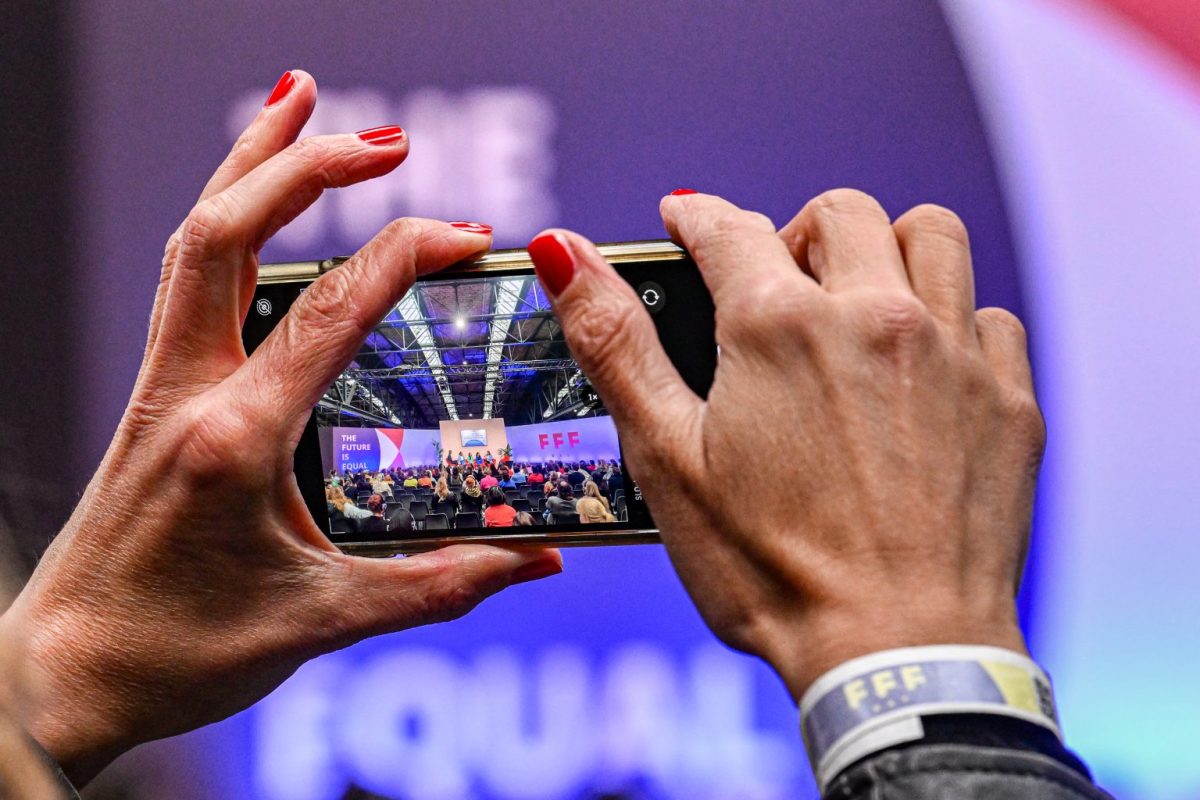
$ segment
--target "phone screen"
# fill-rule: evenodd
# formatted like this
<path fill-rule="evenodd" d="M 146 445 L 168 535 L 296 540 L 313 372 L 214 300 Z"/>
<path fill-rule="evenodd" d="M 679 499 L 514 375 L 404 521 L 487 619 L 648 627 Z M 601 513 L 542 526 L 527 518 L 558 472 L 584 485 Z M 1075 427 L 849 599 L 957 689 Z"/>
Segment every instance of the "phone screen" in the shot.
<path fill-rule="evenodd" d="M 296 456 L 297 477 L 313 515 L 335 543 L 575 532 L 577 538 L 616 531 L 652 530 L 654 526 L 637 485 L 626 467 L 620 437 L 611 415 L 572 355 L 549 300 L 530 268 L 436 274 L 418 282 L 367 336 L 354 359 L 329 387 L 315 409 Z M 650 312 L 669 356 L 693 389 L 706 394 L 715 366 L 711 301 L 690 259 L 665 264 L 642 261 L 617 265 Z M 244 331 L 248 349 L 256 345 L 275 322 L 254 316 L 278 318 L 303 288 L 295 284 L 261 285 Z"/>
<path fill-rule="evenodd" d="M 337 379 L 317 406 L 316 417 L 323 467 L 329 481 L 329 533 L 402 533 L 439 530 L 480 532 L 485 528 L 551 525 L 583 525 L 628 522 L 628 501 L 617 431 L 611 417 L 572 356 L 545 292 L 532 274 L 452 278 L 418 283 L 368 336 L 353 363 Z"/>

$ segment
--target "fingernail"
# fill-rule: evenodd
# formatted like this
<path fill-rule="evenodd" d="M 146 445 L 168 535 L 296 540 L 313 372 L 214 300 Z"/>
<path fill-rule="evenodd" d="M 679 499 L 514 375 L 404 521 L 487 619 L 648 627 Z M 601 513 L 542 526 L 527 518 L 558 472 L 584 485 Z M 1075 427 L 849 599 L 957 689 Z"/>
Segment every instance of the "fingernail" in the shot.
<path fill-rule="evenodd" d="M 572 252 L 557 235 L 547 233 L 537 237 L 530 242 L 528 250 L 535 266 L 535 271 L 539 279 L 552 296 L 559 296 L 568 286 L 575 275 L 575 264 Z"/>
<path fill-rule="evenodd" d="M 673 196 L 681 196 L 686 195 L 697 194 L 696 190 L 689 188 L 680 188 L 675 190 L 670 193 Z"/>
<path fill-rule="evenodd" d="M 405 132 L 401 127 L 394 125 L 388 125 L 359 131 L 355 134 L 364 142 L 373 145 L 390 145 L 400 141 L 405 137 Z"/>
<path fill-rule="evenodd" d="M 493 227 L 487 224 L 483 223 L 463 221 L 455 221 L 447 223 L 451 226 L 462 231 L 483 235 L 490 235 L 493 231 Z"/>
<path fill-rule="evenodd" d="M 276 84 L 263 107 L 270 107 L 275 105 L 284 99 L 296 84 L 296 78 L 290 70 L 284 72 Z"/>
<path fill-rule="evenodd" d="M 541 579 L 561 573 L 563 569 L 562 564 L 554 560 L 544 558 L 523 565 L 515 570 L 511 577 L 510 585 L 514 585 Z"/>

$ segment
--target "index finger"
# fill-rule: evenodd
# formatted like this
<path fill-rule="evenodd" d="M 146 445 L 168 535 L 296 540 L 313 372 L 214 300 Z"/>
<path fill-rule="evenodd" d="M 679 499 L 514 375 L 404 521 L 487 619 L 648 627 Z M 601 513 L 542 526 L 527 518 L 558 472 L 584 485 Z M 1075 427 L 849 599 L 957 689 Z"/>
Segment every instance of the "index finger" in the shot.
<path fill-rule="evenodd" d="M 745 285 L 748 280 L 758 282 L 772 279 L 803 280 L 817 290 L 817 284 L 801 272 L 786 245 L 776 233 L 774 225 L 765 215 L 743 209 L 717 196 L 689 192 L 666 196 L 660 203 L 660 212 L 669 234 L 691 254 L 717 304 L 721 303 L 721 296 L 739 283 Z"/>

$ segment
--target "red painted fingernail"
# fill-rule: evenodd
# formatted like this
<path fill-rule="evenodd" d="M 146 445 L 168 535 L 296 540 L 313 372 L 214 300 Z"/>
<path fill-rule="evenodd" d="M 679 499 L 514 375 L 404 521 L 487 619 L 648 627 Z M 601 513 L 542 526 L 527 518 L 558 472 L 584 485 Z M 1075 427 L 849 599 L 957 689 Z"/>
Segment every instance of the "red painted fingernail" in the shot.
<path fill-rule="evenodd" d="M 557 296 L 568 287 L 575 274 L 575 261 L 572 252 L 558 236 L 547 233 L 537 237 L 530 242 L 528 250 L 535 266 L 535 271 L 539 279 L 552 296 Z"/>
<path fill-rule="evenodd" d="M 270 107 L 275 105 L 284 99 L 296 84 L 296 79 L 291 71 L 286 71 L 280 78 L 270 94 L 264 106 L 265 107 Z"/>
<path fill-rule="evenodd" d="M 555 560 L 541 559 L 523 565 L 515 570 L 510 579 L 510 586 L 526 582 L 542 579 L 563 572 L 563 566 Z"/>
<path fill-rule="evenodd" d="M 673 196 L 681 196 L 686 195 L 697 194 L 696 190 L 688 188 L 680 188 L 675 190 L 670 193 Z"/>
<path fill-rule="evenodd" d="M 471 233 L 485 235 L 490 235 L 493 231 L 493 226 L 484 223 L 461 221 L 448 222 L 448 224 L 453 227 Z"/>
<path fill-rule="evenodd" d="M 355 134 L 363 141 L 372 145 L 389 145 L 401 141 L 405 136 L 405 132 L 401 127 L 394 125 L 388 125 L 359 131 Z"/>

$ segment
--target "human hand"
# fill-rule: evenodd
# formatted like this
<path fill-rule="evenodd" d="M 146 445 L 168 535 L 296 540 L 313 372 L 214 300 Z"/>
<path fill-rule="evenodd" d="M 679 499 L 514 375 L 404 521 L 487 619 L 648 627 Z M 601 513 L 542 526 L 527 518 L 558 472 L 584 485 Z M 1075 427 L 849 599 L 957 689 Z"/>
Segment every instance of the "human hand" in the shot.
<path fill-rule="evenodd" d="M 878 203 L 860 192 L 837 190 L 814 199 L 778 234 L 769 219 L 703 193 L 664 197 L 661 209 L 668 231 L 693 255 L 714 298 L 720 359 L 712 388 L 704 401 L 687 388 L 659 345 L 651 319 L 629 286 L 607 265 L 589 241 L 566 231 L 551 231 L 536 238 L 529 247 L 577 359 L 615 419 L 633 475 L 643 490 L 673 563 L 706 622 L 728 645 L 761 656 L 777 669 L 796 701 L 821 673 L 853 657 L 894 647 L 940 643 L 987 644 L 1025 652 L 1014 603 L 1028 541 L 1033 494 L 1044 441 L 1021 324 L 1000 308 L 976 311 L 967 231 L 955 215 L 935 206 L 918 206 L 892 224 Z"/>
<path fill-rule="evenodd" d="M 5 712 L 4 708 L 0 706 L 0 798 L 7 800 L 66 800 L 66 794 L 42 757 L 38 755 L 25 733 Z"/>
<path fill-rule="evenodd" d="M 293 475 L 293 452 L 314 404 L 353 356 L 371 328 L 408 290 L 414 278 L 489 248 L 490 232 L 430 220 L 404 219 L 391 223 L 344 265 L 314 281 L 252 358 L 244 354 L 239 332 L 255 288 L 259 249 L 271 235 L 315 201 L 322 191 L 387 174 L 407 157 L 408 139 L 398 127 L 294 141 L 317 100 L 315 82 L 306 73 L 293 71 L 246 130 L 167 245 L 145 356 L 130 402 L 109 450 L 73 515 L 12 607 L 0 620 L 0 651 L 19 652 L 27 681 L 0 681 L 0 704 L 18 709 L 22 724 L 80 782 L 134 743 L 181 732 L 230 715 L 265 695 L 308 659 L 368 636 L 456 617 L 507 585 L 561 571 L 558 552 L 462 545 L 405 559 L 378 560 L 347 557 L 334 548 L 307 512 Z"/>

